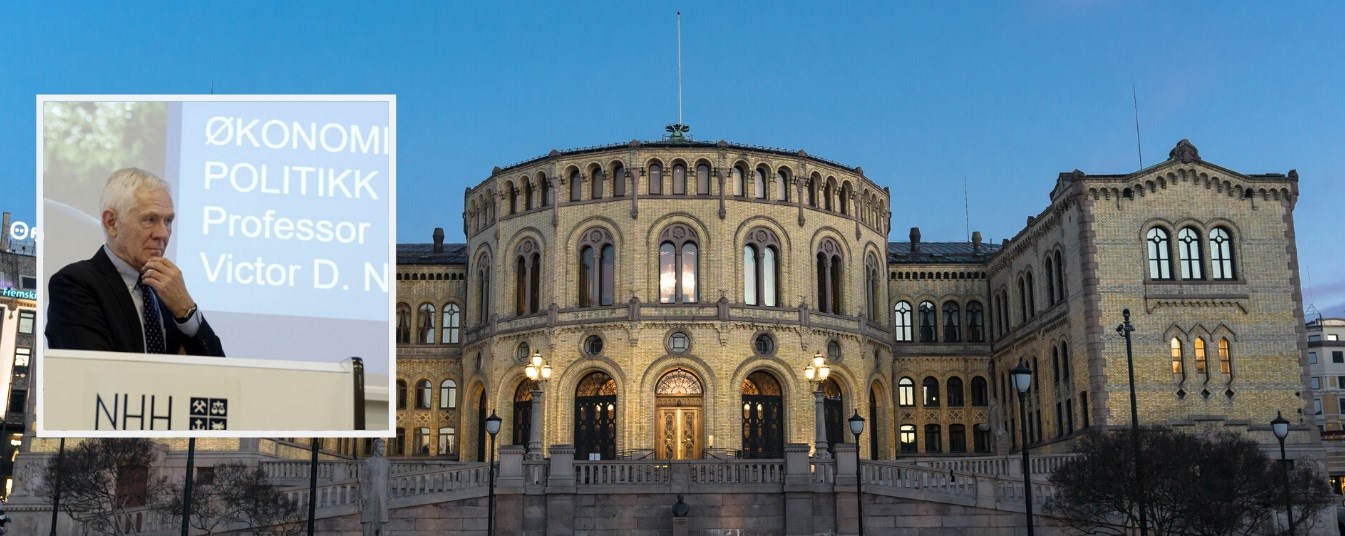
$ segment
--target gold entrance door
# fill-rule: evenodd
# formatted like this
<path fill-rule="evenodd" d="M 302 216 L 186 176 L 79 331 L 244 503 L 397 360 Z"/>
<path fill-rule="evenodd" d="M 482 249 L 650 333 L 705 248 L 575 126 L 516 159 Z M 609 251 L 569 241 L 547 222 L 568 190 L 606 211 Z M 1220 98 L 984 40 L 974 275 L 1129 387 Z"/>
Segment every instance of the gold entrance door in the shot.
<path fill-rule="evenodd" d="M 693 407 L 663 407 L 658 409 L 657 433 L 658 443 L 656 454 L 657 459 L 679 460 L 684 459 L 698 459 L 702 457 L 702 429 L 701 408 Z"/>

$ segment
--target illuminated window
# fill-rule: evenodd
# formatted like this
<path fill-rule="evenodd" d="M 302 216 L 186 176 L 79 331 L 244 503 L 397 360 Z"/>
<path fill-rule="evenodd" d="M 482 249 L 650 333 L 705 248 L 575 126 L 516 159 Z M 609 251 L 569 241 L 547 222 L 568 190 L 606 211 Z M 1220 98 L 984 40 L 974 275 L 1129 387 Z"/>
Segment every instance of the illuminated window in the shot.
<path fill-rule="evenodd" d="M 456 436 L 455 429 L 450 427 L 441 427 L 438 431 L 438 444 L 437 455 L 448 455 L 455 452 L 456 440 Z"/>
<path fill-rule="evenodd" d="M 1183 374 L 1183 363 L 1182 346 L 1180 340 L 1174 337 L 1170 342 L 1172 362 L 1172 374 Z"/>
<path fill-rule="evenodd" d="M 1220 364 L 1220 369 L 1221 373 L 1227 376 L 1231 376 L 1231 363 L 1230 344 L 1227 338 L 1220 338 L 1218 342 L 1218 349 Z M 1341 388 L 1345 388 L 1344 384 Z"/>
<path fill-rule="evenodd" d="M 1194 356 L 1196 368 L 1196 373 L 1207 373 L 1206 353 L 1205 348 L 1205 342 L 1203 338 L 1197 337 L 1194 342 Z"/>
<path fill-rule="evenodd" d="M 779 240 L 771 230 L 759 228 L 748 233 L 747 243 L 743 249 L 744 304 L 753 305 L 778 306 L 778 276 Z"/>
<path fill-rule="evenodd" d="M 916 428 L 914 425 L 906 424 L 900 426 L 900 451 L 903 453 L 918 453 Z"/>
<path fill-rule="evenodd" d="M 922 389 L 923 395 L 923 404 L 927 407 L 938 407 L 940 404 L 940 386 L 938 380 L 933 377 L 926 377 L 923 381 Z"/>
<path fill-rule="evenodd" d="M 904 377 L 899 380 L 898 389 L 899 406 L 914 406 L 914 383 L 912 379 L 908 377 Z"/>
<path fill-rule="evenodd" d="M 680 223 L 669 227 L 661 233 L 659 250 L 660 286 L 660 303 L 698 303 L 698 250 L 696 233 L 688 226 Z"/>

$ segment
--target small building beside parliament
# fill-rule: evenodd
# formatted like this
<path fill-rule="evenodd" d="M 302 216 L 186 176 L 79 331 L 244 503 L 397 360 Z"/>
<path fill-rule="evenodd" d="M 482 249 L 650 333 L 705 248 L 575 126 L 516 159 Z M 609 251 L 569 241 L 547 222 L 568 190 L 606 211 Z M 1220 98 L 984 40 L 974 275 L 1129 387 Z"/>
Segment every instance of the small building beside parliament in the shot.
<path fill-rule="evenodd" d="M 573 444 L 577 459 L 779 458 L 786 443 L 815 443 L 817 407 L 821 407 L 827 444 L 854 441 L 843 422 L 855 412 L 868 420 L 859 450 L 864 458 L 1004 454 L 1030 443 L 1035 451 L 1064 452 L 1083 429 L 1130 424 L 1125 339 L 1117 333 L 1124 309 L 1132 314 L 1136 387 L 1141 421 L 1191 430 L 1235 429 L 1268 446 L 1276 442 L 1268 424 L 1279 411 L 1291 420 L 1290 457 L 1320 457 L 1319 431 L 1308 408 L 1304 322 L 1293 218 L 1298 174 L 1244 174 L 1204 161 L 1194 145 L 1182 139 L 1163 163 L 1129 174 L 1060 173 L 1048 190 L 1050 203 L 1005 242 L 923 242 L 916 227 L 901 241 L 890 241 L 903 216 L 890 212 L 890 193 L 856 168 L 806 153 L 676 138 L 552 153 L 501 169 L 465 190 L 464 243 L 445 243 L 440 229 L 429 243 L 401 243 L 397 249 L 397 434 L 388 455 L 484 460 L 488 448 L 483 422 L 493 412 L 504 418 L 499 444 Z M 1007 374 L 1021 362 L 1034 371 L 1024 424 Z M 554 372 L 541 386 L 528 378 L 525 366 L 538 357 Z M 812 382 L 804 371 L 818 355 L 831 370 L 825 381 Z M 533 396 L 541 395 L 541 430 L 532 430 Z"/>

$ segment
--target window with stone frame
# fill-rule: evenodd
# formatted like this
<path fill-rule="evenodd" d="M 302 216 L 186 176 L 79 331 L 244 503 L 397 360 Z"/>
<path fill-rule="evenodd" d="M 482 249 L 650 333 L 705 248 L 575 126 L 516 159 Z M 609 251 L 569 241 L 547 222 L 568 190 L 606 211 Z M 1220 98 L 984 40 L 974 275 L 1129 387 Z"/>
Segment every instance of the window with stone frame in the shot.
<path fill-rule="evenodd" d="M 824 313 L 841 314 L 842 306 L 843 284 L 844 280 L 842 272 L 843 268 L 842 250 L 835 240 L 828 237 L 821 240 L 815 255 L 816 261 L 816 273 L 818 304 L 818 310 Z"/>
<path fill-rule="evenodd" d="M 662 166 L 658 163 L 651 163 L 648 168 L 647 187 L 647 193 L 651 195 L 661 195 L 663 190 L 662 185 Z"/>
<path fill-rule="evenodd" d="M 1214 280 L 1236 280 L 1233 245 L 1230 232 L 1224 227 L 1217 227 L 1210 231 L 1209 240 L 1211 263 L 1211 275 Z"/>
<path fill-rule="evenodd" d="M 985 342 L 984 316 L 982 304 L 978 301 L 973 300 L 968 302 L 966 314 L 967 322 L 967 342 L 976 343 Z"/>
<path fill-rule="evenodd" d="M 687 169 L 685 164 L 679 162 L 673 164 L 672 173 L 672 195 L 687 195 Z"/>
<path fill-rule="evenodd" d="M 960 377 L 954 376 L 947 379 L 947 387 L 946 402 L 949 407 L 961 407 L 965 405 L 964 398 L 963 382 Z"/>
<path fill-rule="evenodd" d="M 515 314 L 533 314 L 539 312 L 541 271 L 540 249 L 535 240 L 527 238 L 517 248 L 514 255 L 515 281 Z"/>
<path fill-rule="evenodd" d="M 895 336 L 897 342 L 908 342 L 913 340 L 913 321 L 911 304 L 906 301 L 899 301 L 894 307 Z"/>
<path fill-rule="evenodd" d="M 776 193 L 775 200 L 787 202 L 790 201 L 790 188 L 791 180 L 789 170 L 783 167 L 777 170 L 774 189 Z"/>
<path fill-rule="evenodd" d="M 1203 279 L 1201 248 L 1202 243 L 1199 231 L 1191 227 L 1184 227 L 1178 231 L 1177 245 L 1178 249 L 1178 256 L 1181 278 L 1185 280 L 1199 280 Z"/>
<path fill-rule="evenodd" d="M 604 188 L 604 174 L 601 168 L 595 166 L 590 169 L 589 175 L 590 181 L 591 199 L 602 199 L 605 193 Z"/>
<path fill-rule="evenodd" d="M 779 306 L 779 287 L 778 281 L 779 273 L 780 243 L 778 237 L 771 230 L 764 228 L 756 228 L 747 233 L 746 243 L 743 248 L 744 303 L 750 305 Z"/>
<path fill-rule="evenodd" d="M 669 226 L 660 233 L 659 260 L 659 289 L 660 303 L 695 303 L 699 302 L 698 281 L 698 238 L 696 232 L 687 225 L 678 223 Z"/>
<path fill-rule="evenodd" d="M 696 166 L 696 193 L 699 195 L 709 195 L 711 192 L 711 169 L 709 165 L 705 163 L 701 163 Z"/>
<path fill-rule="evenodd" d="M 1170 243 L 1168 231 L 1160 227 L 1152 227 L 1146 234 L 1148 266 L 1149 270 L 1149 278 L 1153 280 L 1172 280 L 1170 254 Z"/>
<path fill-rule="evenodd" d="M 930 301 L 922 301 L 919 306 L 919 318 L 920 342 L 937 342 L 936 315 L 936 311 L 934 303 Z"/>
<path fill-rule="evenodd" d="M 627 183 L 629 179 L 628 173 L 621 162 L 613 162 L 612 178 L 611 176 L 613 197 L 623 197 L 626 195 Z"/>
<path fill-rule="evenodd" d="M 576 286 L 578 295 L 577 300 L 579 307 L 609 306 L 614 304 L 614 277 L 615 250 L 612 235 L 604 228 L 596 227 L 584 232 L 578 246 L 579 267 L 577 271 L 578 280 Z"/>
<path fill-rule="evenodd" d="M 442 332 L 441 343 L 448 344 L 457 344 L 460 342 L 461 326 L 461 308 L 455 303 L 445 303 L 442 310 L 443 316 L 441 326 Z"/>
<path fill-rule="evenodd" d="M 405 303 L 398 303 L 397 308 L 396 328 L 397 344 L 411 344 L 411 310 L 409 305 Z"/>
<path fill-rule="evenodd" d="M 917 438 L 917 434 L 916 427 L 911 424 L 902 424 L 899 429 L 900 452 L 905 454 L 918 453 Z"/>
<path fill-rule="evenodd" d="M 435 306 L 429 303 L 422 303 L 418 309 L 417 343 L 422 344 L 431 344 L 435 343 L 435 319 L 436 313 Z"/>
<path fill-rule="evenodd" d="M 926 424 L 924 432 L 925 434 L 925 453 L 942 453 L 942 439 L 941 426 L 938 424 Z"/>
<path fill-rule="evenodd" d="M 457 406 L 457 383 L 451 379 L 445 379 L 440 383 L 439 404 L 439 409 L 455 409 Z"/>
<path fill-rule="evenodd" d="M 572 170 L 569 175 L 570 195 L 570 202 L 577 202 L 582 200 L 583 178 L 578 170 Z"/>
<path fill-rule="evenodd" d="M 925 378 L 922 383 L 923 403 L 924 407 L 936 407 L 940 406 L 940 385 L 938 380 L 931 376 Z"/>
<path fill-rule="evenodd" d="M 431 409 L 432 391 L 431 382 L 427 379 L 420 379 L 416 385 L 416 409 Z"/>
<path fill-rule="evenodd" d="M 879 322 L 880 304 L 885 302 L 881 292 L 881 273 L 879 264 L 876 256 L 871 253 L 866 255 L 865 266 L 865 282 L 866 314 L 871 322 Z"/>
<path fill-rule="evenodd" d="M 944 342 L 961 342 L 960 313 L 960 308 L 958 303 L 950 300 L 943 303 L 943 320 Z"/>

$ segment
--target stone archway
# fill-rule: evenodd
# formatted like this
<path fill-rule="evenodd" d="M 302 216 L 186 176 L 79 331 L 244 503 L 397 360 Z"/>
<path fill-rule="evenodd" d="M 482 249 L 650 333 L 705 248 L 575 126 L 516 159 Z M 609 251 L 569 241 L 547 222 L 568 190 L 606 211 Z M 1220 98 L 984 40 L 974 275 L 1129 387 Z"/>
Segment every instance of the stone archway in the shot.
<path fill-rule="evenodd" d="M 602 459 L 611 460 L 616 458 L 617 417 L 617 390 L 615 380 L 603 371 L 595 371 L 586 375 L 578 384 L 575 395 L 575 413 L 574 426 L 575 460 L 588 460 L 591 454 L 598 454 Z"/>
<path fill-rule="evenodd" d="M 655 391 L 656 400 L 655 409 L 655 458 L 660 459 L 697 459 L 703 456 L 703 428 L 704 424 L 703 389 L 700 379 L 693 373 L 685 369 L 678 368 L 665 373 L 656 384 Z"/>
<path fill-rule="evenodd" d="M 759 370 L 751 373 L 744 380 L 742 386 L 742 446 L 740 458 L 783 458 L 784 434 L 783 403 L 782 389 L 777 379 L 768 372 Z"/>

